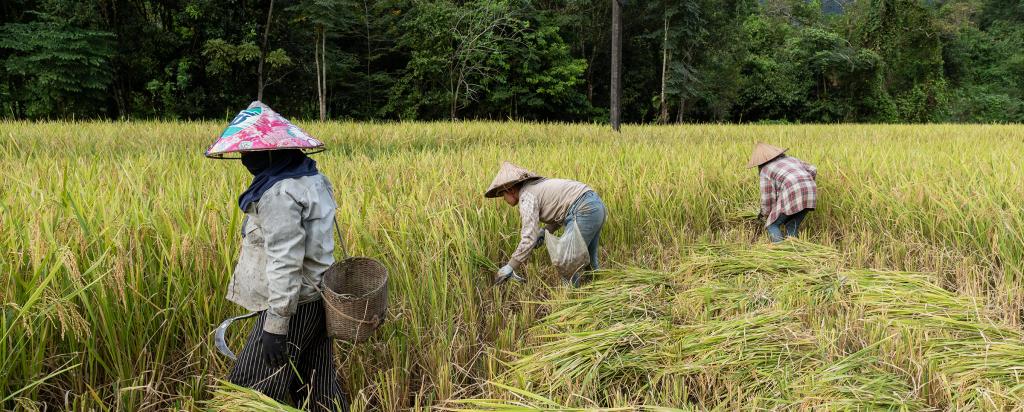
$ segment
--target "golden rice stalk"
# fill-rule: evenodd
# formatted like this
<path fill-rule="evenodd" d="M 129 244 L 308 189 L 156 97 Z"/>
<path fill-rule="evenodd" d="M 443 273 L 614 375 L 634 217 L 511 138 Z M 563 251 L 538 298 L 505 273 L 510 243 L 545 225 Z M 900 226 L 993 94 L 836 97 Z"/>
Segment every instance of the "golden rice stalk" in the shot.
<path fill-rule="evenodd" d="M 213 387 L 213 395 L 211 399 L 206 402 L 206 409 L 211 412 L 216 411 L 226 411 L 230 410 L 239 411 L 270 412 L 301 412 L 301 410 L 285 405 L 279 403 L 267 396 L 257 391 L 236 385 L 227 381 L 219 380 Z"/>

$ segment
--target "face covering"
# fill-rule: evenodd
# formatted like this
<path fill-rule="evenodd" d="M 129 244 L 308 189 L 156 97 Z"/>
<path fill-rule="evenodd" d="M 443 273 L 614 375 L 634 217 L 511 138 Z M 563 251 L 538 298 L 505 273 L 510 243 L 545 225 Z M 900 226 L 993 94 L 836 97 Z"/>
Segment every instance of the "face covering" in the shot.
<path fill-rule="evenodd" d="M 244 213 L 251 203 L 259 201 L 265 191 L 271 188 L 279 181 L 318 174 L 315 161 L 304 154 L 301 150 L 294 149 L 248 152 L 242 154 L 241 162 L 254 177 L 250 185 L 239 197 L 239 207 Z"/>
<path fill-rule="evenodd" d="M 243 154 L 241 158 L 241 162 L 254 177 L 266 169 L 270 164 L 270 151 L 260 151 L 258 152 L 252 152 Z"/>

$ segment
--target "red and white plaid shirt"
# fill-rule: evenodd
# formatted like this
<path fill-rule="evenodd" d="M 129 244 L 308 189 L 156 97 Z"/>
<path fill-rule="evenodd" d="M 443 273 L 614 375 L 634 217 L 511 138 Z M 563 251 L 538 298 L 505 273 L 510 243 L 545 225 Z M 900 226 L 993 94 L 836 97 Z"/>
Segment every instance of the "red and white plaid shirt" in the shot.
<path fill-rule="evenodd" d="M 814 209 L 816 205 L 817 190 L 815 181 L 817 171 L 815 167 L 796 158 L 783 155 L 761 166 L 760 173 L 761 215 L 767 218 L 766 226 L 774 222 L 782 215 L 793 215 L 805 209 Z"/>

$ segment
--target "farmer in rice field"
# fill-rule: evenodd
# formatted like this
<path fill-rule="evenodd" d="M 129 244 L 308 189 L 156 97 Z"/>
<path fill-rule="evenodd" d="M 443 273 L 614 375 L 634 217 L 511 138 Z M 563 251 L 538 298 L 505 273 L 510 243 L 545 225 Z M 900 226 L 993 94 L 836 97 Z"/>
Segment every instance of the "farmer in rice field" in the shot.
<path fill-rule="evenodd" d="M 772 242 L 780 242 L 787 237 L 797 237 L 799 228 L 807 213 L 816 208 L 816 168 L 812 165 L 784 154 L 788 149 L 757 142 L 747 168 L 759 167 L 760 185 L 760 217 L 766 219 L 766 227 Z"/>
<path fill-rule="evenodd" d="M 589 255 L 589 270 L 599 269 L 598 252 L 600 233 L 607 215 L 606 207 L 595 191 L 585 184 L 570 180 L 541 177 L 525 169 L 508 162 L 504 162 L 484 195 L 488 198 L 502 197 L 510 206 L 518 206 L 521 218 L 520 242 L 506 265 L 500 268 L 495 277 L 495 283 L 499 284 L 509 280 L 524 282 L 523 278 L 516 274 L 534 249 L 540 247 L 544 241 L 544 233 L 538 223 L 545 222 L 547 231 L 553 232 L 563 225 L 567 231 L 576 228 L 586 244 Z M 579 286 L 581 271 L 575 271 L 566 281 L 573 286 Z"/>
<path fill-rule="evenodd" d="M 227 299 L 260 314 L 229 376 L 232 383 L 257 390 L 280 402 L 319 411 L 348 410 L 347 399 L 338 382 L 334 362 L 332 341 L 326 333 L 324 307 L 316 287 L 323 274 L 334 261 L 333 227 L 336 205 L 331 184 L 318 170 L 316 162 L 304 153 L 322 150 L 323 145 L 262 103 L 255 102 L 239 113 L 220 137 L 206 152 L 207 157 L 224 158 L 237 153 L 243 166 L 253 175 L 252 183 L 239 195 L 238 206 L 245 214 L 241 231 L 242 239 L 240 256 L 227 292 Z"/>

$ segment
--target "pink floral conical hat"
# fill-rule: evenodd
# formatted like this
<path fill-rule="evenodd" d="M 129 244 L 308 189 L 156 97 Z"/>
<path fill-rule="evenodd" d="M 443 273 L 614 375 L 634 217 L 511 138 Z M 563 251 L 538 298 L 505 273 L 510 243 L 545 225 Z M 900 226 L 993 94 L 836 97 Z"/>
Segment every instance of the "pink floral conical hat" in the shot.
<path fill-rule="evenodd" d="M 324 150 L 324 143 L 312 137 L 264 104 L 256 100 L 235 117 L 217 140 L 206 150 L 205 155 L 212 158 L 226 158 L 229 154 L 253 151 L 288 149 L 301 149 L 310 154 Z"/>

